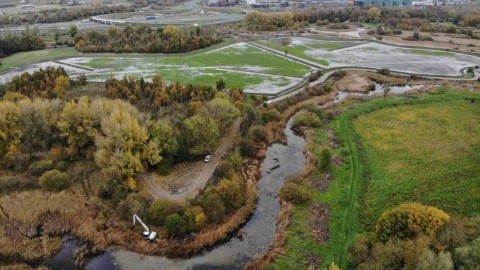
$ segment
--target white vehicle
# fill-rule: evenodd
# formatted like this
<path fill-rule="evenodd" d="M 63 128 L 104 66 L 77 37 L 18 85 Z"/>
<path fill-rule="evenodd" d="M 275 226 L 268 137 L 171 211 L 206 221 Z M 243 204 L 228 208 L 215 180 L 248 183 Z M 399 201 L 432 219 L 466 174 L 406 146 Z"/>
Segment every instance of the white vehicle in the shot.
<path fill-rule="evenodd" d="M 208 155 L 206 156 L 204 161 L 206 162 L 204 163 L 208 163 L 211 159 L 211 155 Z"/>
<path fill-rule="evenodd" d="M 137 219 L 142 226 L 143 226 L 145 230 L 142 234 L 144 235 L 144 237 L 151 241 L 153 241 L 155 238 L 157 233 L 154 231 L 150 231 L 148 227 L 142 221 L 138 216 L 139 215 L 135 214 L 133 216 L 133 225 L 135 225 Z"/>
<path fill-rule="evenodd" d="M 271 99 L 266 102 L 268 104 L 272 104 L 273 102 L 273 100 Z"/>

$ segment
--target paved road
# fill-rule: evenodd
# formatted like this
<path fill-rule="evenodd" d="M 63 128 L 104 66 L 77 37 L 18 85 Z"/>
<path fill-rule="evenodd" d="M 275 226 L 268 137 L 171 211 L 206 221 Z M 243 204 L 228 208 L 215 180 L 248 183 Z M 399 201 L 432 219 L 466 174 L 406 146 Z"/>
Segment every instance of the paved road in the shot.
<path fill-rule="evenodd" d="M 201 171 L 201 173 L 196 175 L 196 179 L 192 179 L 192 184 L 184 188 L 179 192 L 173 192 L 165 190 L 155 182 L 154 175 L 147 173 L 138 175 L 138 179 L 144 184 L 145 190 L 149 194 L 156 199 L 162 198 L 180 201 L 196 197 L 199 193 L 199 191 L 204 189 L 223 157 L 232 146 L 235 138 L 239 134 L 240 124 L 241 120 L 237 120 L 228 130 L 220 145 L 212 155 L 211 161 L 209 163 L 205 163 Z"/>

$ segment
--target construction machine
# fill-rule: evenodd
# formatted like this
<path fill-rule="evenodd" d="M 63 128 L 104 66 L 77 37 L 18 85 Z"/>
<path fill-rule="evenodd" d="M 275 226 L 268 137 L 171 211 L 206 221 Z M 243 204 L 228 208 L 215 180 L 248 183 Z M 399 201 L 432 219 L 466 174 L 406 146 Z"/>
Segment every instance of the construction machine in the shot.
<path fill-rule="evenodd" d="M 146 225 L 140 218 L 137 214 L 134 214 L 133 217 L 133 225 L 135 226 L 137 220 L 142 226 L 143 226 L 145 231 L 142 233 L 147 240 L 153 241 L 155 238 L 157 233 L 154 231 L 150 231 L 148 227 Z"/>

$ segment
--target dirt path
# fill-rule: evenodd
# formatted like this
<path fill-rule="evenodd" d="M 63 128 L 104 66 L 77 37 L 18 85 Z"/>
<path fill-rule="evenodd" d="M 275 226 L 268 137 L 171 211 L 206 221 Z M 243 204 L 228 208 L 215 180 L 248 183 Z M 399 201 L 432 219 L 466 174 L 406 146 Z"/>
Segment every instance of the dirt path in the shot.
<path fill-rule="evenodd" d="M 143 190 L 155 199 L 162 198 L 181 201 L 197 196 L 200 190 L 203 190 L 212 176 L 216 168 L 219 164 L 222 158 L 233 145 L 235 137 L 239 134 L 240 120 L 237 120 L 229 129 L 226 134 L 217 150 L 211 155 L 211 160 L 208 164 L 201 161 L 197 162 L 191 169 L 200 169 L 197 173 L 190 171 L 186 172 L 191 179 L 187 179 L 188 184 L 180 188 L 172 190 L 166 190 L 155 180 L 159 177 L 154 173 L 146 173 L 140 174 L 136 177 L 143 185 Z M 177 174 L 174 174 L 171 180 L 175 180 L 173 178 L 182 177 Z M 165 180 L 168 182 L 168 178 Z"/>

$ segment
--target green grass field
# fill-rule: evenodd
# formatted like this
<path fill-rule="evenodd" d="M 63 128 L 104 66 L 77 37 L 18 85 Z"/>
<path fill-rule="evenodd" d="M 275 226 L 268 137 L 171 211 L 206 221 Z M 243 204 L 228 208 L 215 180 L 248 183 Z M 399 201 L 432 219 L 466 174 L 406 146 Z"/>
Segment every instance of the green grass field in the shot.
<path fill-rule="evenodd" d="M 294 76 L 300 78 L 310 71 L 309 67 L 278 56 L 272 53 L 268 53 L 250 46 L 240 44 L 207 53 L 183 56 L 159 57 L 154 56 L 141 58 L 124 56 L 118 57 L 101 57 L 87 58 L 86 62 L 77 63 L 80 65 L 92 68 L 99 69 L 97 73 L 88 76 L 92 78 L 105 78 L 113 74 L 149 78 L 158 73 L 166 81 L 173 83 L 178 82 L 214 85 L 221 77 L 226 81 L 227 87 L 246 88 L 267 83 L 274 87 L 285 87 L 292 84 L 292 79 L 283 76 Z M 273 89 L 261 91 L 268 93 L 279 92 Z M 250 92 L 256 92 L 256 89 L 249 89 Z"/>
<path fill-rule="evenodd" d="M 455 100 L 451 102 L 404 106 L 384 109 L 360 116 L 354 123 L 354 128 L 363 146 L 368 161 L 365 165 L 369 167 L 370 180 L 367 188 L 363 205 L 362 216 L 368 221 L 367 225 L 371 230 L 373 223 L 380 215 L 384 211 L 406 201 L 413 201 L 437 207 L 455 216 L 472 216 L 480 214 L 480 109 L 480 105 L 463 100 Z"/>
<path fill-rule="evenodd" d="M 50 49 L 46 49 L 42 50 L 25 52 L 17 53 L 8 57 L 0 59 L 2 63 L 0 66 L 0 73 L 9 69 L 25 65 L 41 62 L 60 59 L 69 57 L 73 57 L 80 56 L 80 53 L 76 52 L 74 48 L 54 48 Z"/>
<path fill-rule="evenodd" d="M 150 57 L 146 59 L 131 58 L 126 55 L 124 56 L 115 58 L 111 57 L 99 57 L 91 59 L 82 65 L 94 68 L 105 68 L 114 67 L 114 72 L 121 72 L 132 69 L 141 70 L 155 69 L 160 75 L 166 69 L 172 69 L 205 68 L 205 69 L 214 68 L 218 66 L 241 71 L 256 71 L 269 74 L 302 77 L 311 70 L 309 67 L 283 58 L 271 53 L 265 53 L 264 51 L 248 46 L 243 46 L 239 45 L 203 54 L 199 54 L 191 56 L 175 57 Z"/>
<path fill-rule="evenodd" d="M 310 61 L 318 63 L 324 66 L 328 66 L 329 64 L 327 60 L 315 58 L 305 53 L 305 51 L 313 49 L 323 49 L 328 50 L 339 49 L 347 46 L 337 43 L 313 44 L 309 44 L 308 47 L 303 45 L 285 46 L 278 43 L 272 42 L 261 42 L 262 45 L 266 46 L 279 51 L 283 52 L 287 50 L 289 54 L 302 58 L 306 59 Z"/>
<path fill-rule="evenodd" d="M 0 72 L 1 73 L 11 68 L 47 61 L 56 60 L 74 57 L 84 57 L 93 56 L 113 58 L 119 57 L 119 54 L 107 53 L 82 53 L 78 52 L 73 48 L 50 48 L 41 50 L 17 53 L 1 59 Z M 120 56 L 140 58 L 149 58 L 161 56 L 162 57 L 170 57 L 174 56 L 177 57 L 181 56 L 183 57 L 191 55 L 200 54 L 215 49 L 233 44 L 236 41 L 232 39 L 226 39 L 225 41 L 219 44 L 206 48 L 187 53 L 175 54 L 139 54 L 139 53 L 123 54 Z"/>
<path fill-rule="evenodd" d="M 364 103 L 348 103 L 336 108 L 343 113 L 336 117 L 326 126 L 316 129 L 314 141 L 315 145 L 314 153 L 318 160 L 321 149 L 328 148 L 328 137 L 325 129 L 333 129 L 340 144 L 339 148 L 330 150 L 333 155 L 339 155 L 345 163 L 333 169 L 334 178 L 325 194 L 311 189 L 313 200 L 308 204 L 294 207 L 291 226 L 289 228 L 285 256 L 279 257 L 271 266 L 276 269 L 306 269 L 306 253 L 313 252 L 320 254 L 324 266 L 334 262 L 342 269 L 348 269 L 348 246 L 357 233 L 371 230 L 378 216 L 384 211 L 406 201 L 415 201 L 438 207 L 455 216 L 474 216 L 480 214 L 480 186 L 478 182 L 480 174 L 480 95 L 456 91 L 438 91 L 437 94 L 423 94 L 414 99 L 398 96 L 389 97 L 385 100 L 376 98 Z M 321 244 L 313 242 L 309 225 L 311 221 L 310 205 L 321 202 L 327 203 L 331 208 L 329 226 L 331 238 L 327 243 Z M 322 172 L 318 168 L 307 179 L 321 178 Z M 476 98 L 476 103 L 470 102 L 467 98 Z"/>

